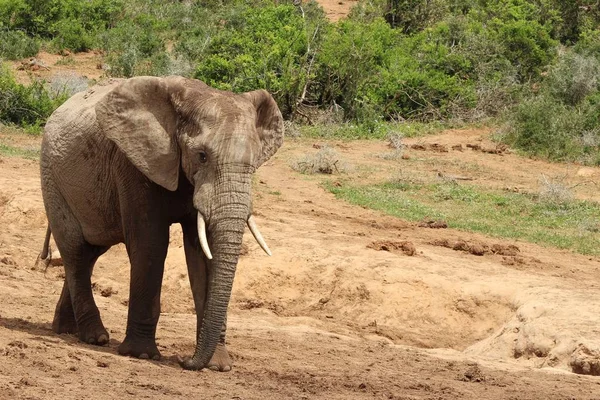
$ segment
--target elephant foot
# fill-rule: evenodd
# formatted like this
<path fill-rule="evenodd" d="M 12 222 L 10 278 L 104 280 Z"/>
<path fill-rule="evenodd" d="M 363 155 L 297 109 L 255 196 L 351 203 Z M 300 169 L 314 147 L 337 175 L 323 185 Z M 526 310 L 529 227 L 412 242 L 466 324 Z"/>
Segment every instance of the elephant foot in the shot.
<path fill-rule="evenodd" d="M 130 356 L 142 359 L 147 359 L 158 360 L 162 357 L 155 343 L 154 339 L 136 339 L 136 340 L 126 337 L 125 339 L 118 348 L 119 354 L 124 355 Z"/>
<path fill-rule="evenodd" d="M 212 357 L 207 366 L 208 369 L 215 371 L 224 372 L 229 372 L 232 368 L 232 362 L 227 350 L 225 343 L 218 343 L 216 347 L 215 351 Z"/>
<path fill-rule="evenodd" d="M 109 340 L 109 334 L 100 321 L 96 322 L 97 323 L 83 325 L 79 327 L 79 338 L 82 342 L 95 345 L 102 346 L 108 344 Z"/>

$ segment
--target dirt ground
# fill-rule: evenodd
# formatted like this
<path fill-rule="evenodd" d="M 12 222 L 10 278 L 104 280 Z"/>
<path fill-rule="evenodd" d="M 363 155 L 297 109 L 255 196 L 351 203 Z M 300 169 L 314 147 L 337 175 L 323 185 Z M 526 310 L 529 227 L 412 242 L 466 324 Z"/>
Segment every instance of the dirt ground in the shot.
<path fill-rule="evenodd" d="M 0 399 L 23 399 L 204 398 L 235 399 L 515 399 L 600 399 L 600 376 L 600 353 L 600 259 L 521 242 L 501 240 L 447 229 L 431 229 L 339 201 L 321 187 L 323 180 L 383 180 L 400 173 L 431 179 L 468 175 L 476 185 L 535 191 L 541 174 L 560 176 L 580 198 L 598 198 L 594 180 L 600 169 L 551 164 L 525 159 L 510 153 L 493 154 L 465 146 L 478 143 L 488 149 L 490 130 L 450 131 L 423 139 L 405 140 L 407 159 L 384 160 L 381 155 L 392 151 L 383 141 L 333 142 L 289 138 L 277 155 L 258 170 L 254 190 L 256 218 L 274 254 L 267 258 L 248 233 L 244 240 L 249 252 L 240 259 L 230 307 L 228 342 L 235 368 L 229 373 L 183 371 L 176 362 L 177 355 L 191 355 L 195 342 L 195 319 L 179 228 L 174 226 L 164 279 L 158 341 L 164 359 L 156 362 L 117 356 L 116 348 L 124 337 L 127 309 L 129 264 L 123 246 L 116 246 L 98 261 L 93 278 L 96 300 L 112 339 L 106 348 L 81 344 L 74 336 L 54 334 L 49 327 L 62 284 L 62 267 L 51 267 L 45 272 L 33 268 L 45 231 L 45 218 L 41 196 L 37 161 L 13 157 L 0 158 Z M 290 162 L 325 145 L 333 146 L 349 165 L 347 174 L 329 177 L 300 175 L 291 169 Z M 29 150 L 39 145 L 39 138 L 7 132 L 0 134 L 0 142 Z M 480 256 L 443 245 L 461 240 L 470 246 L 495 245 L 499 252 Z"/>
<path fill-rule="evenodd" d="M 358 0 L 318 0 L 318 2 L 323 8 L 328 19 L 332 21 L 336 21 L 348 15 L 348 14 L 353 6 L 358 3 Z"/>

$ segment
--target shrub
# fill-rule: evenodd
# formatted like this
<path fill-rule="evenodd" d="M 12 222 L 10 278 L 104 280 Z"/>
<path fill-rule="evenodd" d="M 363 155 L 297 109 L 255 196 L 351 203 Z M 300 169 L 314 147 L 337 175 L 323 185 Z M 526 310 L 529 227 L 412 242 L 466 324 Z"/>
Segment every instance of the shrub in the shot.
<path fill-rule="evenodd" d="M 52 44 L 56 49 L 67 49 L 74 52 L 86 51 L 92 49 L 95 44 L 95 38 L 93 34 L 87 32 L 79 20 L 73 19 L 63 19 L 55 24 L 55 38 L 53 39 Z"/>
<path fill-rule="evenodd" d="M 76 0 L 0 0 L 0 24 L 11 29 L 18 29 L 23 30 L 30 34 L 53 39 L 57 34 L 57 24 L 64 24 L 60 21 L 74 21 L 83 28 L 85 32 L 94 32 L 103 30 L 111 26 L 123 10 L 125 4 L 124 0 L 88 0 L 84 1 Z"/>
<path fill-rule="evenodd" d="M 164 24 L 154 17 L 146 14 L 142 14 L 130 21 L 126 20 L 122 21 L 114 28 L 100 35 L 101 46 L 108 54 L 105 62 L 109 65 L 109 75 L 119 77 L 129 77 L 146 74 L 161 75 L 164 64 L 165 40 L 157 33 L 164 29 Z M 153 69 L 153 62 L 162 63 L 159 68 Z"/>
<path fill-rule="evenodd" d="M 38 41 L 26 35 L 23 31 L 15 30 L 0 30 L 0 57 L 5 59 L 12 60 L 35 56 L 39 52 L 40 46 Z"/>
<path fill-rule="evenodd" d="M 265 5 L 261 7 L 242 6 L 227 16 L 223 28 L 206 40 L 204 53 L 197 66 L 194 76 L 217 88 L 238 92 L 264 88 L 272 92 L 284 115 L 291 115 L 303 93 L 306 81 L 311 76 L 309 46 L 318 46 L 322 25 L 311 23 L 323 15 L 313 2 L 308 8 L 304 18 L 294 5 Z"/>
<path fill-rule="evenodd" d="M 401 29 L 405 33 L 409 34 L 418 32 L 440 20 L 445 16 L 447 6 L 449 2 L 445 0 L 388 0 L 385 15 L 385 19 L 392 27 Z"/>
<path fill-rule="evenodd" d="M 578 54 L 586 56 L 591 56 L 600 59 L 600 29 L 597 28 L 593 30 L 588 30 L 581 33 L 579 41 L 573 46 L 573 50 Z"/>
<path fill-rule="evenodd" d="M 0 122 L 7 124 L 11 123 L 27 127 L 32 127 L 37 131 L 55 109 L 67 99 L 68 95 L 65 93 L 60 94 L 54 98 L 47 89 L 43 81 L 36 80 L 29 86 L 25 86 L 17 83 L 9 69 L 5 65 L 0 65 Z"/>
<path fill-rule="evenodd" d="M 455 108 L 473 108 L 475 97 L 473 82 L 466 79 L 471 66 L 468 60 L 445 44 L 439 31 L 424 31 L 418 35 L 404 39 L 391 51 L 389 66 L 382 71 L 379 84 L 373 86 L 371 90 L 372 97 L 382 105 L 382 110 L 387 116 L 395 119 L 434 120 L 441 120 L 451 118 Z"/>
<path fill-rule="evenodd" d="M 543 202 L 560 205 L 561 204 L 567 203 L 573 200 L 573 194 L 569 187 L 565 185 L 562 179 L 552 179 L 543 174 L 542 174 L 539 180 L 540 185 L 539 196 L 539 200 Z"/>
<path fill-rule="evenodd" d="M 347 168 L 345 164 L 341 159 L 337 151 L 331 147 L 325 146 L 313 155 L 307 155 L 301 159 L 292 164 L 292 168 L 297 171 L 304 174 L 313 174 L 317 173 L 326 174 L 334 174 L 344 172 Z"/>
<path fill-rule="evenodd" d="M 556 161 L 575 161 L 597 165 L 600 161 L 600 132 L 597 126 L 598 111 L 593 98 L 589 99 L 578 108 L 566 105 L 546 94 L 542 94 L 527 100 L 517 106 L 512 112 L 509 117 L 508 127 L 504 133 L 503 139 L 506 143 L 532 155 Z"/>
<path fill-rule="evenodd" d="M 580 104 L 586 97 L 597 92 L 599 83 L 597 78 L 600 73 L 600 61 L 593 57 L 580 55 L 573 52 L 567 51 L 561 56 L 559 60 L 549 71 L 548 77 L 544 83 L 544 87 L 550 94 L 564 103 L 573 106 Z"/>
<path fill-rule="evenodd" d="M 52 98 L 60 98 L 64 97 L 68 98 L 77 93 L 88 89 L 89 85 L 88 79 L 73 72 L 60 72 L 53 76 L 48 83 L 47 88 Z"/>
<path fill-rule="evenodd" d="M 317 56 L 318 69 L 316 80 L 319 84 L 313 85 L 314 89 L 318 94 L 319 103 L 326 105 L 336 104 L 341 106 L 347 119 L 356 119 L 360 121 L 375 120 L 381 117 L 381 103 L 369 97 L 373 97 L 368 88 L 373 87 L 380 83 L 379 75 L 385 70 L 388 62 L 390 49 L 396 46 L 399 35 L 382 19 L 377 19 L 372 22 L 365 23 L 348 20 L 342 20 L 327 34 L 321 49 Z"/>
<path fill-rule="evenodd" d="M 554 59 L 556 42 L 552 40 L 547 30 L 542 26 L 534 21 L 520 20 L 512 22 L 505 22 L 495 21 L 498 36 L 497 41 L 503 43 L 504 47 L 504 57 L 509 60 L 512 60 L 513 64 L 517 69 L 520 80 L 524 82 L 538 77 L 544 67 Z"/>

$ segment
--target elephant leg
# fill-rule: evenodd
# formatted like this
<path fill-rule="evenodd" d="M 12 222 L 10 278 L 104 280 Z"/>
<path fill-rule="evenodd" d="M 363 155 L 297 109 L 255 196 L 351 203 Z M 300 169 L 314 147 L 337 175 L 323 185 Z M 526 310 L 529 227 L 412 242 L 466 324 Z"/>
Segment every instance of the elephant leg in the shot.
<path fill-rule="evenodd" d="M 52 325 L 53 331 L 60 334 L 65 333 L 72 334 L 78 332 L 78 328 L 68 283 L 66 277 L 65 279 L 62 291 L 56 307 L 55 313 Z M 108 249 L 108 247 L 104 248 L 96 248 L 97 256 L 92 259 L 89 266 L 89 273 L 91 278 L 94 264 L 98 257 Z"/>
<path fill-rule="evenodd" d="M 77 332 L 77 325 L 67 281 L 65 279 L 60 297 L 56 307 L 54 318 L 52 324 L 53 331 L 59 334 L 67 333 L 68 334 L 73 334 Z"/>
<path fill-rule="evenodd" d="M 169 241 L 169 224 L 147 224 L 143 226 L 129 225 L 125 225 L 134 227 L 131 232 L 126 232 L 126 245 L 131 265 L 129 306 L 126 335 L 125 339 L 118 349 L 120 354 L 146 359 L 158 360 L 161 356 L 155 342 L 156 329 L 160 314 L 160 299 L 165 260 Z"/>
<path fill-rule="evenodd" d="M 199 333 L 204 313 L 206 298 L 208 278 L 208 270 L 207 261 L 200 247 L 198 236 L 196 214 L 181 223 L 184 239 L 184 247 L 189 278 L 194 300 L 197 317 L 197 330 Z M 227 350 L 225 342 L 227 319 L 225 319 L 221 332 L 220 340 L 210 361 L 206 367 L 212 370 L 225 372 L 231 370 L 232 366 L 232 362 Z"/>
<path fill-rule="evenodd" d="M 99 247 L 88 244 L 83 235 L 79 222 L 72 213 L 65 200 L 55 191 L 49 191 L 48 198 L 51 211 L 48 216 L 56 243 L 63 259 L 65 274 L 65 283 L 56 310 L 53 326 L 54 331 L 58 333 L 78 331 L 80 340 L 86 343 L 101 345 L 108 343 L 109 335 L 102 323 L 99 311 L 94 300 L 91 285 L 91 275 L 94 263 L 101 254 L 106 251 L 109 247 Z"/>

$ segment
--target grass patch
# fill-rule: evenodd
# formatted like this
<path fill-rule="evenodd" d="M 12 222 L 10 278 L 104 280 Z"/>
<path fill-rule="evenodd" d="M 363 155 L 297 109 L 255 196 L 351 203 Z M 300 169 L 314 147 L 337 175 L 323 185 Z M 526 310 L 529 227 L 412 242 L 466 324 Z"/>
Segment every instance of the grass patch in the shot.
<path fill-rule="evenodd" d="M 457 126 L 447 122 L 434 121 L 429 123 L 415 122 L 406 122 L 402 123 L 390 122 L 379 122 L 368 124 L 344 123 L 333 123 L 309 125 L 298 125 L 299 136 L 305 137 L 316 138 L 348 140 L 367 139 L 384 140 L 397 135 L 406 138 L 416 137 L 439 133 L 447 129 L 457 128 Z"/>
<path fill-rule="evenodd" d="M 600 255 L 600 208 L 600 204 L 594 202 L 571 200 L 562 202 L 546 201 L 535 195 L 503 192 L 487 190 L 467 185 L 460 185 L 452 182 L 421 184 L 402 181 L 396 181 L 376 185 L 336 187 L 326 183 L 327 188 L 339 198 L 355 204 L 375 209 L 407 220 L 418 221 L 426 218 L 446 220 L 449 227 L 461 230 L 481 233 L 495 237 L 517 239 L 574 251 L 582 254 Z"/>
<path fill-rule="evenodd" d="M 35 160 L 39 159 L 40 151 L 31 149 L 25 149 L 4 144 L 0 143 L 0 155 L 4 156 L 13 157 L 19 157 L 28 159 Z"/>

